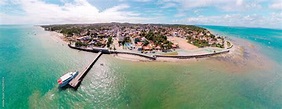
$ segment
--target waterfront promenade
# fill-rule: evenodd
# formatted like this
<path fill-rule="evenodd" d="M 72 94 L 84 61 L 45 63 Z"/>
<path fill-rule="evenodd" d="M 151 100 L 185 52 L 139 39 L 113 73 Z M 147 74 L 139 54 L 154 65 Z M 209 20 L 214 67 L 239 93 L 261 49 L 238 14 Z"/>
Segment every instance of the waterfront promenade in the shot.
<path fill-rule="evenodd" d="M 155 54 L 150 55 L 134 52 L 133 52 L 125 50 L 110 50 L 106 48 L 98 48 L 96 47 L 92 48 L 88 48 L 76 47 L 72 45 L 69 44 L 68 46 L 71 48 L 84 51 L 97 53 L 100 52 L 106 54 L 126 54 L 138 56 L 146 58 L 150 60 L 156 60 L 159 58 L 157 57 L 168 58 L 184 59 L 195 58 L 203 58 L 212 56 L 226 53 L 230 52 L 230 50 L 228 49 L 224 49 L 220 51 L 209 52 L 205 53 L 199 53 L 183 55 L 184 54 L 180 55 L 171 55 Z"/>

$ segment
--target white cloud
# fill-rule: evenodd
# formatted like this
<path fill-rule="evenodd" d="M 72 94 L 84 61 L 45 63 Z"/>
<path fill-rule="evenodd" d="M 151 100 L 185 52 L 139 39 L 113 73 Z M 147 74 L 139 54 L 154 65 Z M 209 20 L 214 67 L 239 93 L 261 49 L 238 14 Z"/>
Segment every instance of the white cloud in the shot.
<path fill-rule="evenodd" d="M 0 5 L 5 5 L 7 1 L 8 0 L 0 0 Z"/>
<path fill-rule="evenodd" d="M 172 8 L 177 6 L 176 3 L 167 3 L 163 5 L 162 8 Z"/>
<path fill-rule="evenodd" d="M 175 13 L 174 17 L 183 17 L 187 15 L 183 12 L 180 12 L 176 14 Z"/>
<path fill-rule="evenodd" d="M 3 24 L 39 24 L 62 23 L 86 23 L 109 22 L 143 22 L 147 19 L 137 16 L 140 14 L 129 11 L 125 11 L 123 10 L 129 8 L 129 6 L 125 4 L 118 5 L 107 9 L 103 11 L 98 10 L 95 6 L 91 5 L 88 1 L 84 0 L 76 0 L 72 3 L 66 3 L 63 5 L 52 4 L 44 2 L 40 0 L 19 0 L 19 4 L 24 12 L 24 16 L 9 15 L 1 13 L 1 19 L 0 23 Z"/>
<path fill-rule="evenodd" d="M 269 8 L 280 10 L 282 10 L 282 1 L 280 0 L 279 1 L 278 0 L 269 6 L 271 7 Z"/>
<path fill-rule="evenodd" d="M 275 0 L 271 2 L 264 0 L 208 0 L 158 0 L 158 2 L 154 4 L 151 0 L 118 0 L 123 2 L 114 3 L 105 7 L 101 8 L 99 1 L 103 2 L 103 0 L 97 0 L 90 3 L 86 0 L 61 0 L 61 5 L 44 2 L 44 0 L 0 0 L 0 6 L 1 4 L 7 7 L 6 11 L 0 11 L 0 24 L 47 24 L 70 23 L 88 23 L 111 22 L 121 22 L 144 23 L 176 23 L 195 24 L 218 25 L 245 26 L 275 27 L 282 28 L 282 12 L 275 11 L 271 9 L 281 9 L 281 0 Z M 141 2 L 146 2 L 145 5 L 152 3 L 144 9 L 144 7 L 140 7 Z M 264 10 L 268 5 L 265 13 L 260 13 L 258 9 Z M 13 6 L 15 6 L 16 11 L 13 10 Z M 133 7 L 127 5 L 128 4 L 132 4 Z M 129 3 L 125 4 L 119 4 L 127 2 Z M 211 12 L 204 13 L 209 10 Z M 224 15 L 221 13 L 229 13 Z M 114 0 L 106 0 L 109 1 L 116 1 Z M 159 6 L 157 8 L 153 5 Z M 277 13 L 270 13 L 275 12 Z"/>
<path fill-rule="evenodd" d="M 196 0 L 198 1 L 192 0 L 160 0 L 159 3 L 164 5 L 165 6 L 172 3 L 176 3 L 179 4 L 174 6 L 177 8 L 181 8 L 183 10 L 187 10 L 199 8 L 212 7 L 219 9 L 221 9 L 225 11 L 237 11 L 249 9 L 255 8 L 259 8 L 261 0 L 257 1 L 245 0 Z M 181 5 L 180 6 L 180 7 L 177 6 Z"/>
<path fill-rule="evenodd" d="M 216 25 L 235 26 L 239 26 L 258 27 L 265 27 L 278 28 L 282 28 L 281 26 L 282 24 L 282 13 L 273 13 L 268 16 L 263 16 L 255 14 L 247 15 L 235 14 L 231 14 L 215 16 L 205 16 L 189 17 L 185 19 L 174 21 L 177 23 L 193 24 L 200 25 Z"/>
<path fill-rule="evenodd" d="M 150 2 L 152 0 L 136 0 L 134 1 L 141 2 Z"/>
<path fill-rule="evenodd" d="M 149 2 L 153 0 L 119 0 L 117 1 L 123 2 L 127 1 L 140 2 Z"/>

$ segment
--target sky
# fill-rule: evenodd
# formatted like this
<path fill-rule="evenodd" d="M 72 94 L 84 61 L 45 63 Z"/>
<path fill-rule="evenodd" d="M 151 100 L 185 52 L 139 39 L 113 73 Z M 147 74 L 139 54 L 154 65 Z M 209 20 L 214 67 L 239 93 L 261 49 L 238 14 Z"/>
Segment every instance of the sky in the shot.
<path fill-rule="evenodd" d="M 102 23 L 117 22 L 140 23 L 155 23 L 176 24 L 199 25 L 210 25 L 229 26 L 252 27 L 277 28 L 282 28 L 282 0 L 0 0 L 0 25 L 7 24 L 65 24 L 88 23 Z"/>

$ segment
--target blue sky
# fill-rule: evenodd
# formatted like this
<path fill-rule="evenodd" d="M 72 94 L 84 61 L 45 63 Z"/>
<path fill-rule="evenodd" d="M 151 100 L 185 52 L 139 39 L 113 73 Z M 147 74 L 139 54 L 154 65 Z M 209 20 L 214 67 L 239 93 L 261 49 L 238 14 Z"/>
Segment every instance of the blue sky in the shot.
<path fill-rule="evenodd" d="M 217 25 L 232 26 L 255 27 L 282 28 L 282 0 L 0 0 L 0 24 L 53 24 L 76 23 L 89 23 L 112 22 L 148 23 L 184 24 L 205 25 Z"/>

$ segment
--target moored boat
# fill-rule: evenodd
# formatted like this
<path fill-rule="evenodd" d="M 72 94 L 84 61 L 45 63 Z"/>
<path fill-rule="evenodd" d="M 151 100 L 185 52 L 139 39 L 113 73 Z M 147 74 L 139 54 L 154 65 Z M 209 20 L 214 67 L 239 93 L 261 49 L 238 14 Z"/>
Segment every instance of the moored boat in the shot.
<path fill-rule="evenodd" d="M 69 72 L 60 77 L 57 82 L 58 82 L 59 86 L 62 87 L 66 86 L 70 81 L 78 75 L 78 71 L 74 72 Z"/>

